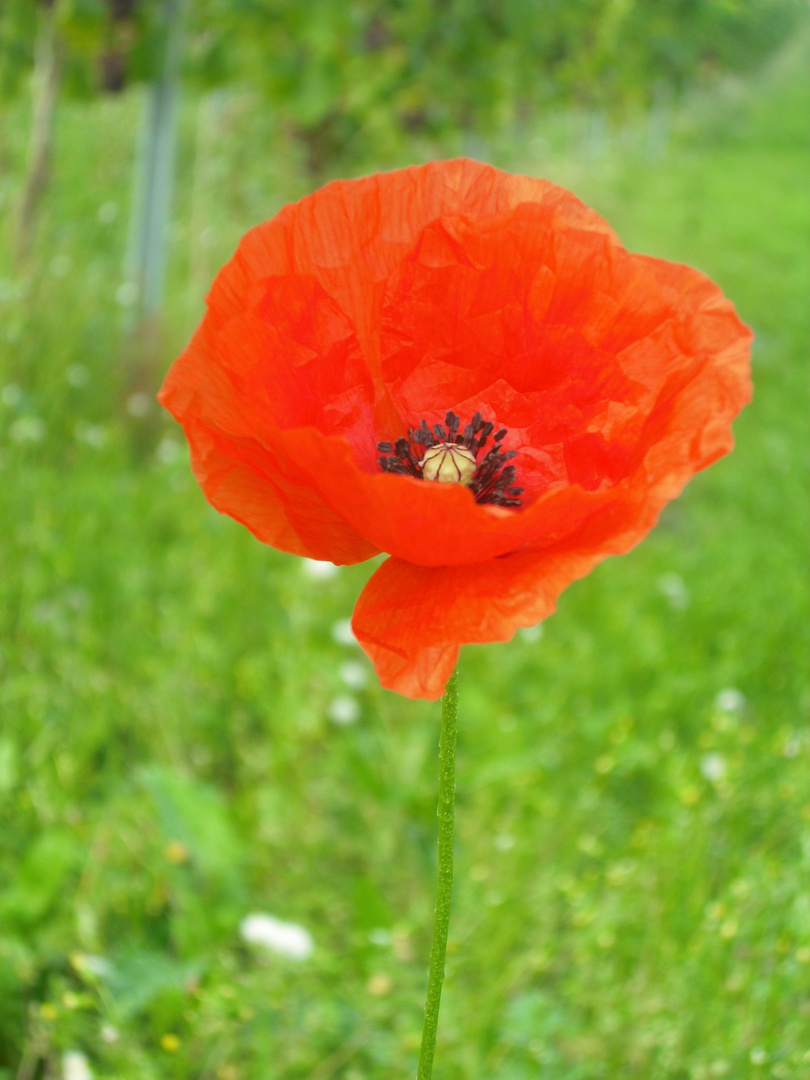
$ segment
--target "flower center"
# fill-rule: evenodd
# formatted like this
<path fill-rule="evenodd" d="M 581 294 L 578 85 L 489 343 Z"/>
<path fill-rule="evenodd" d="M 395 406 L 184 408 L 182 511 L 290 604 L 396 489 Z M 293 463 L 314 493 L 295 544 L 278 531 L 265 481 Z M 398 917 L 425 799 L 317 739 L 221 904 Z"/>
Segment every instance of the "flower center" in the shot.
<path fill-rule="evenodd" d="M 474 453 L 463 446 L 445 442 L 438 442 L 428 449 L 419 463 L 423 479 L 442 482 L 457 482 L 466 486 L 472 479 L 476 469 L 476 461 Z"/>
<path fill-rule="evenodd" d="M 508 433 L 505 427 L 493 434 L 495 426 L 492 421 L 484 421 L 479 411 L 460 433 L 460 418 L 450 411 L 446 414 L 445 424 L 437 423 L 431 430 L 423 418 L 419 427 L 409 429 L 408 438 L 402 437 L 394 443 L 378 442 L 379 463 L 382 470 L 431 481 L 460 483 L 469 487 L 478 503 L 488 503 L 508 507 L 521 506 L 519 497 L 525 489 L 515 486 L 516 466 L 506 463 L 517 456 L 516 450 L 503 451 L 500 444 Z M 479 460 L 479 455 L 485 448 L 491 435 L 494 443 Z"/>

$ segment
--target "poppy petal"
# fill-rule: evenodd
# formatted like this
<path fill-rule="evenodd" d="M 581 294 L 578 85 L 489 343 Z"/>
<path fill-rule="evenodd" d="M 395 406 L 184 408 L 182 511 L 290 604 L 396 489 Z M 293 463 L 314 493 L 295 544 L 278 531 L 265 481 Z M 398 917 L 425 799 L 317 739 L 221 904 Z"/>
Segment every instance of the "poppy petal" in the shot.
<path fill-rule="evenodd" d="M 518 554 L 480 564 L 454 567 L 420 567 L 393 557 L 374 572 L 356 603 L 352 624 L 357 640 L 374 664 L 380 683 L 386 688 L 412 698 L 439 699 L 455 665 L 461 644 L 509 640 L 519 627 L 535 625 L 554 611 L 559 593 L 575 579 L 584 576 L 604 555 L 593 553 L 538 553 Z"/>
<path fill-rule="evenodd" d="M 221 436 L 215 441 L 221 455 L 232 456 L 234 468 L 244 468 L 250 436 L 253 467 L 288 491 L 285 503 L 296 520 L 300 542 L 273 540 L 264 525 L 251 525 L 251 515 L 265 513 L 260 504 L 225 498 L 219 465 L 213 502 L 249 525 L 255 533 L 288 550 L 312 552 L 317 545 L 319 557 L 351 562 L 382 550 L 425 566 L 478 562 L 528 545 L 546 546 L 571 533 L 604 504 L 622 498 L 621 485 L 633 487 L 632 459 L 646 484 L 649 467 L 641 450 L 652 452 L 659 470 L 675 463 L 660 444 L 673 403 L 662 406 L 666 397 L 674 399 L 707 364 L 689 420 L 695 431 L 710 422 L 729 447 L 727 424 L 749 394 L 739 369 L 745 362 L 748 335 L 719 291 L 695 271 L 648 259 L 648 279 L 662 278 L 676 305 L 667 322 L 658 324 L 654 334 L 628 345 L 618 358 L 632 386 L 642 388 L 646 400 L 623 405 L 607 394 L 590 413 L 602 430 L 579 432 L 560 442 L 525 448 L 525 474 L 519 478 L 530 492 L 534 475 L 543 494 L 519 513 L 476 505 L 469 493 L 453 485 L 430 485 L 406 478 L 362 470 L 346 440 L 329 440 L 310 428 L 278 430 L 278 382 L 254 360 L 254 369 L 235 378 L 231 370 L 239 351 L 222 332 L 210 343 L 202 332 L 167 381 L 161 398 L 181 419 L 190 413 Z M 467 403 L 470 411 L 489 408 L 536 428 L 538 404 L 500 381 Z M 369 448 L 375 438 L 367 411 L 353 422 Z M 737 397 L 721 410 L 716 391 L 725 377 Z M 370 407 L 370 390 L 351 384 L 355 408 Z M 324 546 L 341 533 L 340 522 L 353 548 Z M 318 398 L 335 408 L 340 399 L 335 388 Z M 204 381 L 193 405 L 187 400 L 194 379 Z M 677 485 L 678 489 L 701 464 L 695 460 Z M 731 366 L 726 355 L 733 346 L 740 358 Z M 273 387 L 272 410 L 262 385 Z M 202 477 L 212 473 L 199 460 L 196 467 Z M 560 418 L 565 410 L 562 399 L 552 411 Z M 348 323 L 339 340 L 353 340 Z M 582 378 L 600 386 L 599 373 Z M 697 358 L 683 351 L 703 345 Z M 713 322 L 710 332 L 691 324 Z M 698 301 L 703 306 L 693 313 L 687 306 Z M 676 454 L 683 441 L 679 434 L 673 447 Z M 330 532 L 323 532 L 324 521 L 333 523 Z M 243 491 L 244 481 L 228 489 Z M 706 355 L 706 343 L 718 355 Z M 436 408 L 429 421 L 440 418 Z"/>
<path fill-rule="evenodd" d="M 346 565 L 362 562 L 378 554 L 379 550 L 349 527 L 344 520 L 327 506 L 313 488 L 285 469 L 283 464 L 253 440 L 245 439 L 239 444 L 196 420 L 187 420 L 185 430 L 191 450 L 192 469 L 208 500 L 215 508 L 241 522 L 261 541 L 289 553 Z"/>
<path fill-rule="evenodd" d="M 247 234 L 210 291 L 207 316 L 167 378 L 159 398 L 185 427 L 195 472 L 210 501 L 278 548 L 340 563 L 361 561 L 383 550 L 393 556 L 370 580 L 355 613 L 358 632 L 386 683 L 414 696 L 438 696 L 463 641 L 502 640 L 549 613 L 560 590 L 605 556 L 627 550 L 652 527 L 663 505 L 698 471 L 732 448 L 731 421 L 750 397 L 748 355 L 751 335 L 717 287 L 697 270 L 626 252 L 606 222 L 563 188 L 459 159 L 328 185 Z M 468 422 L 476 413 L 506 431 L 500 448 L 511 453 L 517 508 L 478 504 L 470 489 L 380 470 L 378 442 L 394 443 L 422 423 L 441 426 L 449 409 Z"/>

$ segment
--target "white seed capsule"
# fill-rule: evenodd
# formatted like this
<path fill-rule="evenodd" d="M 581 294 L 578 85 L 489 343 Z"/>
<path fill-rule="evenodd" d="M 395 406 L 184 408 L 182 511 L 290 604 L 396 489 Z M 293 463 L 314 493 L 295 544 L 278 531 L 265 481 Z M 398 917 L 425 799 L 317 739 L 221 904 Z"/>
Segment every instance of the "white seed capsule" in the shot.
<path fill-rule="evenodd" d="M 436 444 L 428 449 L 419 463 L 425 480 L 460 483 L 465 486 L 471 482 L 476 469 L 476 460 L 473 452 L 460 445 L 445 442 Z"/>

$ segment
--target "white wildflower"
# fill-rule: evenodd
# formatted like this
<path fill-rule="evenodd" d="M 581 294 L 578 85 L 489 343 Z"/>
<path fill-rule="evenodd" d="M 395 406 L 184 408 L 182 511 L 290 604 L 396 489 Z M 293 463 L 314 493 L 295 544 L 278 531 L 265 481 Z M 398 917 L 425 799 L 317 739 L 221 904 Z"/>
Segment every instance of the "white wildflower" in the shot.
<path fill-rule="evenodd" d="M 721 712 L 728 713 L 737 713 L 742 712 L 746 705 L 746 698 L 737 688 L 726 688 L 717 694 L 714 702 L 715 708 Z"/>
<path fill-rule="evenodd" d="M 110 962 L 105 957 L 97 955 L 76 952 L 78 953 L 71 954 L 71 961 L 74 967 L 81 973 L 89 973 L 99 978 L 107 979 L 111 975 L 113 970 Z"/>
<path fill-rule="evenodd" d="M 339 644 L 346 645 L 350 645 L 357 644 L 357 640 L 353 632 L 350 619 L 343 619 L 334 623 L 331 630 L 331 634 L 334 641 Z"/>
<path fill-rule="evenodd" d="M 334 723 L 343 726 L 353 724 L 359 718 L 360 712 L 360 707 L 356 699 L 349 695 L 339 695 L 330 702 L 328 709 L 328 716 Z"/>
<path fill-rule="evenodd" d="M 184 448 L 182 444 L 176 439 L 170 436 L 167 436 L 160 441 L 156 450 L 156 456 L 162 464 L 170 465 L 182 457 Z"/>
<path fill-rule="evenodd" d="M 360 690 L 364 688 L 368 680 L 368 671 L 365 665 L 359 661 L 355 660 L 350 660 L 341 664 L 339 668 L 339 674 L 342 681 L 350 688 L 356 690 Z"/>
<path fill-rule="evenodd" d="M 253 913 L 244 918 L 240 925 L 240 935 L 245 942 L 261 947 L 285 957 L 296 960 L 305 960 L 312 954 L 314 943 L 311 934 L 303 927 L 297 924 L 285 922 L 264 913 Z"/>
<path fill-rule="evenodd" d="M 330 562 L 307 558 L 302 558 L 302 569 L 307 576 L 315 580 L 328 580 L 336 576 L 339 572 L 339 567 Z"/>
<path fill-rule="evenodd" d="M 703 755 L 700 764 L 700 770 L 705 779 L 713 783 L 718 783 L 724 779 L 727 771 L 727 767 L 725 759 L 721 754 L 715 753 Z"/>
<path fill-rule="evenodd" d="M 62 1076 L 63 1080 L 92 1080 L 93 1074 L 86 1056 L 80 1051 L 71 1050 L 64 1053 L 62 1057 Z"/>
<path fill-rule="evenodd" d="M 659 589 L 667 599 L 674 610 L 682 610 L 688 605 L 689 599 L 689 593 L 681 576 L 674 572 L 670 572 L 663 575 L 659 580 L 658 585 Z"/>
<path fill-rule="evenodd" d="M 368 939 L 371 943 L 380 947 L 391 946 L 393 938 L 392 932 L 384 928 L 376 928 L 368 932 Z"/>

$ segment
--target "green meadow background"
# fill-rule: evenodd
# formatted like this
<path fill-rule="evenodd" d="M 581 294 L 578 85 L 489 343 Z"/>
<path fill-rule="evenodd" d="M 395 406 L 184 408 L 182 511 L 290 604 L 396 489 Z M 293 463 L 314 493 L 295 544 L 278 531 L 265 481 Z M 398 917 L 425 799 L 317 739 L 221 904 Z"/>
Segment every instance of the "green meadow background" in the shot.
<path fill-rule="evenodd" d="M 384 1080 L 415 1075 L 434 897 L 438 707 L 385 693 L 345 627 L 370 566 L 324 570 L 267 548 L 207 505 L 191 476 L 181 432 L 152 402 L 164 370 L 200 316 L 205 288 L 244 230 L 310 190 L 314 181 L 248 93 L 189 93 L 184 97 L 164 325 L 146 341 L 128 331 L 130 296 L 124 275 L 135 146 L 144 93 L 136 88 L 121 97 L 60 103 L 52 177 L 31 251 L 22 263 L 11 260 L 14 201 L 23 176 L 30 106 L 22 97 L 4 103 L 0 120 L 0 851 L 0 1080 Z M 810 1077 L 810 729 L 807 434 L 810 321 L 810 46 L 802 31 L 753 75 L 730 77 L 609 124 L 599 113 L 572 107 L 551 112 L 521 137 L 445 135 L 430 153 L 465 153 L 565 184 L 602 213 L 631 249 L 694 264 L 717 279 L 754 331 L 755 399 L 736 423 L 736 451 L 696 479 L 640 547 L 570 587 L 550 620 L 507 644 L 465 648 L 461 659 L 456 885 L 435 1080 L 803 1080 Z M 238 927 L 253 912 L 302 925 L 315 941 L 310 957 L 296 960 L 245 942 Z M 416 139 L 396 150 L 401 164 L 429 153 Z"/>

